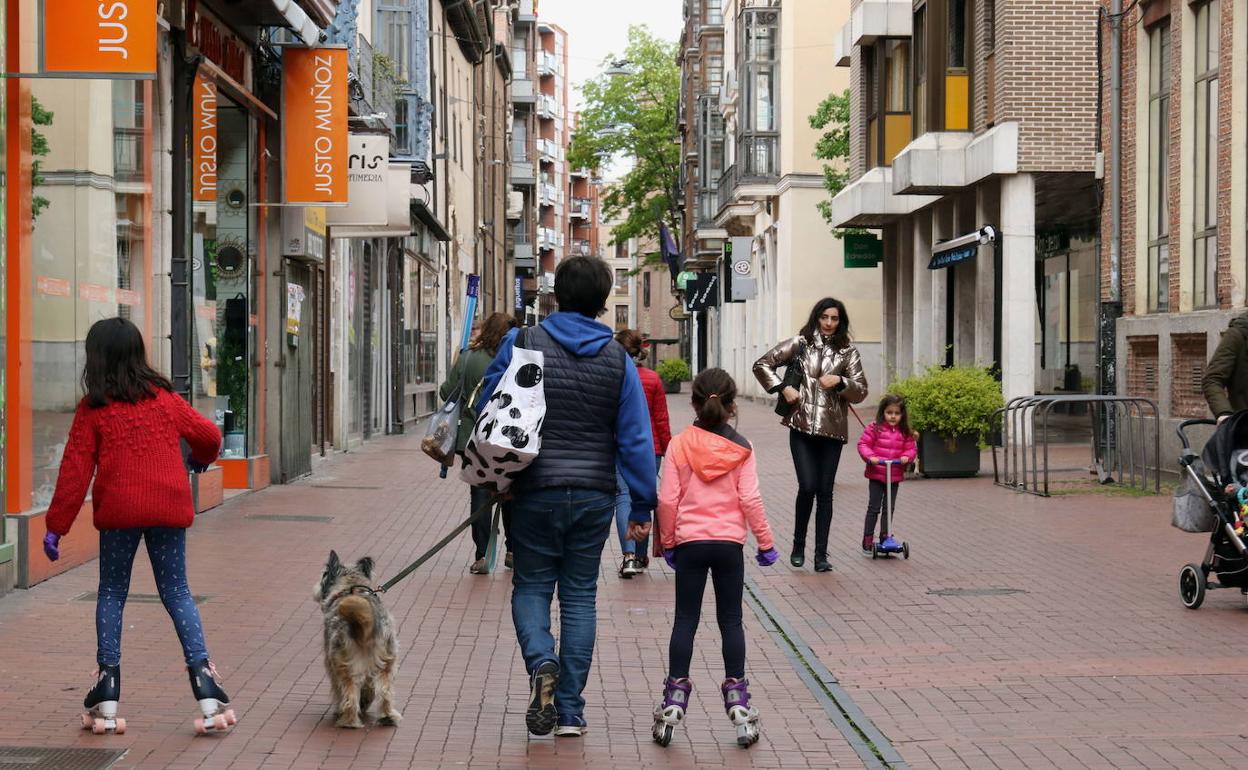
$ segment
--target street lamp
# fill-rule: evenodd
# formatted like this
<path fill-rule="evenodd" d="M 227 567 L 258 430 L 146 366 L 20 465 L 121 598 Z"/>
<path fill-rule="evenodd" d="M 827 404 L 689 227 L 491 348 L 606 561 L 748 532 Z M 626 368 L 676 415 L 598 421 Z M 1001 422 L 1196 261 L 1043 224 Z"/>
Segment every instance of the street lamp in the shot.
<path fill-rule="evenodd" d="M 635 74 L 632 68 L 632 62 L 627 59 L 617 59 L 612 61 L 611 66 L 605 70 L 606 76 L 615 77 L 627 76 Z"/>

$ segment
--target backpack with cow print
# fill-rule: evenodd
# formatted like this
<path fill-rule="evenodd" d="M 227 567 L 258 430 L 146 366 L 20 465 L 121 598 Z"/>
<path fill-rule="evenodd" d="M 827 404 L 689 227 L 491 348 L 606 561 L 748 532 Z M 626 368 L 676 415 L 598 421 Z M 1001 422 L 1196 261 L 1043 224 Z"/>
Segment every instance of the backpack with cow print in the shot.
<path fill-rule="evenodd" d="M 540 449 L 542 424 L 547 411 L 542 382 L 544 360 L 541 352 L 522 347 L 528 331 L 522 329 L 517 335 L 510 363 L 478 417 L 465 450 L 461 478 L 472 486 L 487 486 L 504 493 L 511 484 L 536 458 Z"/>

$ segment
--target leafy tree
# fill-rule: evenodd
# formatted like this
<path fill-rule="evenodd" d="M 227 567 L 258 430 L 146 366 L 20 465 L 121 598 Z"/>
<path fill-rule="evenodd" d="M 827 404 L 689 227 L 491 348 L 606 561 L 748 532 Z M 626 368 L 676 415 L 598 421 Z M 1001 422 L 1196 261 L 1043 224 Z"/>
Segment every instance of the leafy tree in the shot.
<path fill-rule="evenodd" d="M 626 175 L 607 189 L 602 198 L 604 220 L 621 219 L 614 236 L 616 242 L 635 237 L 657 236 L 659 221 L 664 221 L 674 234 L 679 233 L 680 214 L 676 204 L 680 191 L 680 147 L 677 121 L 680 93 L 680 75 L 676 60 L 679 44 L 655 37 L 646 26 L 630 26 L 624 56 L 629 72 L 625 74 L 603 72 L 583 85 L 585 103 L 579 126 L 572 138 L 568 161 L 572 168 L 600 169 L 614 158 L 622 156 L 634 163 Z M 656 255 L 646 261 L 659 261 Z M 611 55 L 607 61 L 620 60 Z"/>
<path fill-rule="evenodd" d="M 41 173 L 42 160 L 34 160 L 32 164 L 32 224 L 50 203 L 47 198 L 33 193 L 33 189 L 44 184 L 45 180 Z M 31 96 L 31 103 L 32 123 L 37 126 L 49 126 L 53 124 L 54 113 L 46 109 L 35 96 Z M 51 150 L 46 136 L 37 129 L 32 129 L 31 146 L 31 154 L 36 158 L 47 156 Z"/>
<path fill-rule="evenodd" d="M 831 200 L 847 186 L 849 177 L 848 166 L 850 151 L 850 91 L 846 90 L 839 93 L 833 92 L 821 102 L 816 111 L 808 120 L 811 127 L 824 132 L 816 144 L 815 158 L 831 162 L 824 164 L 824 185 L 829 194 L 828 199 L 818 204 L 818 208 L 827 223 L 832 226 Z M 868 232 L 859 228 L 839 229 L 833 227 L 833 234 L 840 239 L 846 234 Z"/>

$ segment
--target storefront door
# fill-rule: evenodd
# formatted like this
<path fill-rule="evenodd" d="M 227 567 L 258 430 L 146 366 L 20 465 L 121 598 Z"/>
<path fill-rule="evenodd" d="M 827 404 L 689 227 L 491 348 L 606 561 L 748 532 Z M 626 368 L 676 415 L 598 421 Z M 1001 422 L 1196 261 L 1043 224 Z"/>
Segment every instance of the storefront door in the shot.
<path fill-rule="evenodd" d="M 308 265 L 285 259 L 283 284 L 286 288 L 285 331 L 279 360 L 285 362 L 281 369 L 281 482 L 285 483 L 311 472 L 311 455 L 317 412 L 314 396 L 315 356 L 319 344 L 313 287 L 313 270 Z"/>

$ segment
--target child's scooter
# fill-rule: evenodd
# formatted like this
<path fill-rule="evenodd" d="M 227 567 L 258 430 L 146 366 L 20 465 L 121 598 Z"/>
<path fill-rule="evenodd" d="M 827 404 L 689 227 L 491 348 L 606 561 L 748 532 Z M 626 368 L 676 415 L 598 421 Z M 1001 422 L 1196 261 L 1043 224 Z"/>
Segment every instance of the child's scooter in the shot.
<path fill-rule="evenodd" d="M 888 536 L 874 544 L 872 551 L 872 560 L 882 557 L 890 557 L 900 552 L 904 559 L 908 559 L 910 554 L 908 543 L 904 541 L 898 542 L 891 533 L 890 521 L 892 517 L 894 504 L 893 495 L 893 485 L 891 481 L 891 472 L 893 467 L 902 465 L 900 460 L 889 460 L 880 462 L 886 469 L 886 487 L 885 491 L 886 507 L 881 511 L 882 521 L 882 530 L 888 532 Z"/>

